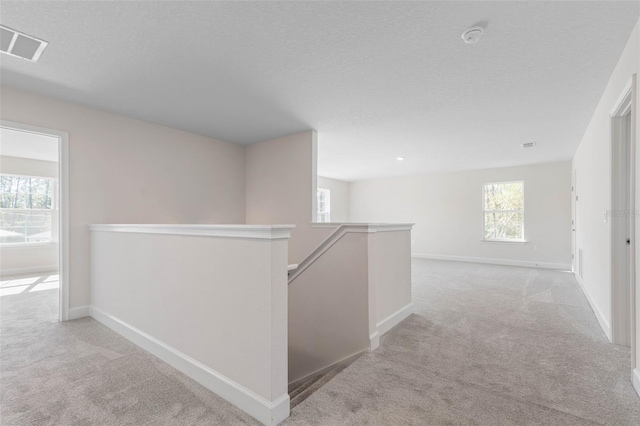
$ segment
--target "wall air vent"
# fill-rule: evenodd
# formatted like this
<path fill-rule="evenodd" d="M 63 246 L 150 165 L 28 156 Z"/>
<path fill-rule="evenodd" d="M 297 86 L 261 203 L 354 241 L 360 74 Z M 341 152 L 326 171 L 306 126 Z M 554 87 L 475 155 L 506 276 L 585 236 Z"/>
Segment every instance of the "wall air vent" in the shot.
<path fill-rule="evenodd" d="M 536 146 L 536 142 L 527 142 L 522 144 L 522 148 L 532 148 Z"/>
<path fill-rule="evenodd" d="M 48 44 L 48 42 L 17 31 L 0 24 L 0 49 L 3 53 L 33 62 L 37 61 Z"/>

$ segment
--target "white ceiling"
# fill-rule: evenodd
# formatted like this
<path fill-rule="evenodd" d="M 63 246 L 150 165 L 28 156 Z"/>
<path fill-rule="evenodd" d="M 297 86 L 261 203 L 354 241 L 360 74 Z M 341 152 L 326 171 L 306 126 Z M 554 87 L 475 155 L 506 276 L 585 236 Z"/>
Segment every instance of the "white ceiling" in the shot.
<path fill-rule="evenodd" d="M 441 171 L 508 166 L 570 159 L 639 15 L 639 2 L 591 1 L 519 2 L 130 2 L 17 2 L 4 0 L 0 3 L 1 23 L 50 42 L 37 64 L 2 55 L 1 83 L 233 142 L 248 144 L 312 128 L 319 131 L 319 174 L 350 180 Z M 476 45 L 465 45 L 459 37 L 464 29 L 480 23 L 487 27 L 484 38 Z M 536 148 L 524 151 L 519 144 L 536 140 Z M 396 156 L 406 156 L 406 161 L 396 162 Z"/>
<path fill-rule="evenodd" d="M 5 128 L 0 128 L 0 155 L 6 156 L 58 162 L 58 138 L 49 136 L 13 130 Z"/>

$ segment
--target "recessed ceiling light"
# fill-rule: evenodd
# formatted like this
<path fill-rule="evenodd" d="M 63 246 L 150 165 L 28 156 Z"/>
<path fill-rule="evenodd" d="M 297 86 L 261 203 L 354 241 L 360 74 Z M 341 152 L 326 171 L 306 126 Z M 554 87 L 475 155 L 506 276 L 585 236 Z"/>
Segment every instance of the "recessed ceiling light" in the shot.
<path fill-rule="evenodd" d="M 465 43 L 470 44 L 474 44 L 478 42 L 484 33 L 485 29 L 481 26 L 475 26 L 466 30 L 461 36 Z"/>
<path fill-rule="evenodd" d="M 12 29 L 3 25 L 0 25 L 0 51 L 6 54 L 33 62 L 37 61 L 48 44 L 48 42 Z"/>
<path fill-rule="evenodd" d="M 405 157 L 399 156 L 400 157 L 396 157 L 397 162 L 398 161 L 402 161 L 405 160 Z"/>

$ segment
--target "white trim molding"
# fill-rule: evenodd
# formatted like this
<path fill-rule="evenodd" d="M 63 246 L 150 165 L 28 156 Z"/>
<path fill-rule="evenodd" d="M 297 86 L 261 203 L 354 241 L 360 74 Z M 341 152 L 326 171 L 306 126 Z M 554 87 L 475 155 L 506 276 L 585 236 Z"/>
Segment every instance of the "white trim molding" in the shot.
<path fill-rule="evenodd" d="M 260 239 L 271 240 L 286 239 L 290 238 L 291 232 L 295 227 L 295 225 L 245 225 L 181 224 L 93 224 L 88 227 L 93 232 L 143 233 L 148 234 L 181 235 L 247 239 Z"/>
<path fill-rule="evenodd" d="M 528 243 L 528 241 L 526 240 L 508 240 L 488 239 L 481 239 L 480 241 L 481 243 L 500 244 L 517 244 L 524 245 Z"/>
<path fill-rule="evenodd" d="M 635 390 L 639 397 L 640 397 L 640 371 L 638 368 L 634 368 L 632 374 L 632 380 L 633 386 Z"/>
<path fill-rule="evenodd" d="M 624 115 L 630 111 L 633 104 L 632 100 L 633 78 L 631 78 L 626 84 L 613 106 L 609 114 L 611 117 L 616 116 L 620 116 Z"/>
<path fill-rule="evenodd" d="M 58 138 L 58 172 L 59 198 L 59 237 L 58 241 L 59 259 L 58 271 L 59 275 L 59 321 L 65 321 L 69 319 L 69 201 L 69 134 L 65 131 L 47 128 L 5 120 L 0 120 L 0 127 L 20 131 L 50 136 Z"/>
<path fill-rule="evenodd" d="M 605 318 L 601 311 L 590 295 L 585 286 L 582 280 L 578 274 L 574 273 L 575 278 L 579 285 L 598 321 L 605 335 L 609 341 L 612 341 L 611 327 L 609 323 Z"/>
<path fill-rule="evenodd" d="M 52 265 L 33 267 L 22 268 L 6 269 L 0 271 L 0 277 L 7 277 L 11 276 L 31 274 L 50 273 L 58 273 L 58 265 Z"/>
<path fill-rule="evenodd" d="M 343 225 L 343 223 L 333 222 L 312 222 L 311 225 L 314 228 L 336 228 L 342 225 Z"/>
<path fill-rule="evenodd" d="M 415 306 L 413 303 L 409 303 L 409 304 L 400 309 L 379 322 L 377 324 L 377 333 L 381 336 L 389 331 L 406 319 L 415 312 Z"/>
<path fill-rule="evenodd" d="M 380 345 L 380 334 L 377 329 L 375 332 L 371 333 L 369 337 L 370 343 L 370 351 L 373 351 L 377 349 Z"/>
<path fill-rule="evenodd" d="M 371 223 L 367 225 L 369 233 L 378 232 L 386 232 L 407 231 L 411 231 L 415 223 L 396 223 L 398 224 L 390 223 Z"/>
<path fill-rule="evenodd" d="M 518 260 L 504 259 L 484 258 L 460 256 L 412 253 L 413 258 L 453 261 L 472 263 L 491 264 L 509 266 L 516 266 L 536 268 L 557 270 L 570 271 L 572 268 L 571 264 Z"/>
<path fill-rule="evenodd" d="M 50 242 L 25 243 L 12 243 L 4 244 L 0 245 L 0 250 L 17 250 L 26 249 L 49 248 L 53 248 L 58 246 L 58 242 Z"/>
<path fill-rule="evenodd" d="M 255 393 L 221 374 L 148 334 L 117 318 L 91 305 L 90 310 L 90 316 L 186 375 L 266 425 L 273 426 L 278 424 L 289 416 L 290 408 L 289 395 L 286 393 L 272 402 L 268 401 Z"/>
<path fill-rule="evenodd" d="M 349 223 L 327 222 L 317 222 L 311 224 L 313 228 L 349 228 L 353 232 L 363 232 L 367 233 L 400 231 L 411 230 L 414 225 L 413 223 Z"/>

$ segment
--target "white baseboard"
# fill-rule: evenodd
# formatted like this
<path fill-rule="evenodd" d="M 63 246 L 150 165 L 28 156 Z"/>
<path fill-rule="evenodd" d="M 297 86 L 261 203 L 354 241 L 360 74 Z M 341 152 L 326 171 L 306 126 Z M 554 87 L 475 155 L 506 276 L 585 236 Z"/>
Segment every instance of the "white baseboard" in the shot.
<path fill-rule="evenodd" d="M 161 341 L 97 308 L 90 306 L 90 316 L 105 325 L 178 370 L 266 425 L 273 426 L 278 424 L 288 417 L 290 412 L 290 406 L 289 395 L 286 393 L 274 401 L 270 402 L 257 394 L 175 349 Z"/>
<path fill-rule="evenodd" d="M 0 277 L 6 277 L 11 276 L 32 274 L 39 273 L 57 273 L 58 269 L 58 265 L 49 265 L 47 266 L 42 266 L 23 268 L 6 269 L 0 270 Z"/>
<path fill-rule="evenodd" d="M 458 256 L 414 253 L 413 253 L 412 252 L 412 257 L 416 258 L 427 259 L 452 261 L 456 261 L 472 263 L 493 264 L 497 265 L 516 266 L 538 268 L 544 269 L 563 270 L 569 271 L 573 268 L 571 264 L 566 264 L 546 262 L 528 261 L 504 259 L 485 258 Z"/>
<path fill-rule="evenodd" d="M 90 306 L 88 305 L 78 307 L 69 309 L 69 320 L 72 320 L 86 317 L 90 316 Z"/>
<path fill-rule="evenodd" d="M 370 351 L 373 351 L 377 349 L 380 345 L 380 333 L 376 330 L 375 332 L 370 335 Z"/>
<path fill-rule="evenodd" d="M 633 387 L 640 398 L 640 371 L 637 367 L 633 370 L 632 379 Z"/>
<path fill-rule="evenodd" d="M 408 317 L 414 312 L 415 308 L 414 303 L 409 303 L 409 304 L 395 312 L 386 318 L 381 321 L 377 323 L 377 330 L 380 336 L 384 335 L 386 333 Z"/>
<path fill-rule="evenodd" d="M 603 315 L 599 308 L 592 298 L 579 275 L 577 273 L 573 273 L 581 289 L 593 311 L 605 335 L 609 341 L 612 341 L 612 336 L 610 324 L 606 320 Z"/>

